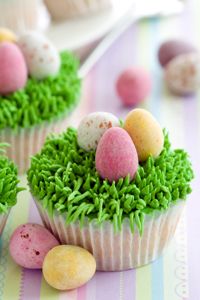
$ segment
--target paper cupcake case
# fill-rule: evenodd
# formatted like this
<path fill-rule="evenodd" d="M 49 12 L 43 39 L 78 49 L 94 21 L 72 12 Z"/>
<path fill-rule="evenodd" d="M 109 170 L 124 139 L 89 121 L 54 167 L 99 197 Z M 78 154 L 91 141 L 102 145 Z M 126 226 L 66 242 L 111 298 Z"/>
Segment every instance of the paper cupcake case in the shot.
<path fill-rule="evenodd" d="M 112 2 L 111 0 L 62 0 L 58 1 L 52 0 L 44 0 L 45 3 L 53 19 L 58 20 L 62 20 L 67 18 L 68 17 L 73 17 L 83 15 L 90 13 L 97 12 L 103 9 L 109 8 L 111 6 Z"/>
<path fill-rule="evenodd" d="M 2 233 L 6 223 L 7 219 L 9 215 L 9 213 L 5 214 L 0 214 L 0 237 Z"/>
<path fill-rule="evenodd" d="M 43 144 L 47 136 L 51 133 L 59 133 L 65 130 L 67 126 L 68 118 L 66 118 L 49 123 L 50 122 L 45 122 L 39 126 L 35 126 L 29 129 L 20 128 L 16 133 L 11 129 L 4 129 L 0 131 L 0 142 L 7 143 L 11 146 L 6 148 L 6 155 L 12 160 L 13 160 L 18 167 L 19 174 L 23 174 L 27 170 L 30 165 L 30 157 L 40 151 Z"/>
<path fill-rule="evenodd" d="M 166 248 L 174 235 L 177 225 L 183 211 L 185 205 L 185 201 L 180 201 L 175 205 L 171 206 L 166 212 L 155 212 L 149 216 L 146 216 L 143 235 L 141 237 L 135 225 L 134 235 L 131 231 L 128 220 L 124 220 L 121 231 L 117 233 L 114 232 L 113 224 L 107 221 L 103 223 L 100 227 L 93 222 L 86 222 L 81 230 L 79 222 L 68 225 L 66 225 L 66 216 L 57 214 L 52 217 L 47 212 L 35 198 L 35 202 L 37 206 L 44 225 L 59 239 L 62 244 L 68 244 L 77 245 L 83 247 L 92 253 L 95 257 L 97 265 L 97 270 L 104 271 L 116 271 L 130 269 L 145 265 L 154 260 L 161 255 L 165 247 Z"/>

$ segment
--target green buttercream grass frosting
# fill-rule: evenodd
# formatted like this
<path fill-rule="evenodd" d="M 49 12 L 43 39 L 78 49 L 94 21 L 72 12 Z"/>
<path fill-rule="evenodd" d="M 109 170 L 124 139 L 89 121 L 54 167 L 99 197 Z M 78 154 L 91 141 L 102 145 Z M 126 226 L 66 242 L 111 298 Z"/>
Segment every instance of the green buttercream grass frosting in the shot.
<path fill-rule="evenodd" d="M 61 61 L 61 66 L 58 74 L 54 77 L 48 77 L 40 81 L 33 78 L 29 78 L 25 87 L 25 88 L 9 95 L 5 96 L 0 96 L 0 129 L 9 128 L 15 129 L 22 128 L 29 128 L 35 125 L 38 125 L 45 121 L 49 121 L 61 116 L 65 113 L 69 113 L 79 100 L 81 83 L 77 74 L 78 66 L 78 62 L 74 56 L 67 52 L 60 53 Z"/>
<path fill-rule="evenodd" d="M 66 213 L 66 223 L 69 224 L 79 220 L 82 227 L 86 216 L 90 220 L 95 220 L 99 225 L 108 220 L 112 221 L 116 231 L 121 229 L 123 219 L 129 218 L 131 231 L 134 232 L 135 224 L 139 230 L 140 234 L 142 234 L 145 215 L 151 213 L 156 210 L 164 211 L 181 199 L 185 201 L 187 194 L 191 193 L 190 181 L 193 179 L 193 173 L 187 153 L 183 150 L 172 150 L 168 137 L 164 130 L 165 141 L 163 150 L 158 158 L 149 157 L 145 163 L 140 164 L 134 180 L 130 181 L 129 176 L 116 182 L 110 183 L 106 180 L 100 178 L 95 168 L 95 151 L 91 152 L 87 152 L 80 148 L 77 143 L 77 130 L 70 128 L 65 132 L 58 136 L 50 136 L 47 140 L 40 153 L 32 158 L 31 167 L 28 172 L 28 179 L 31 191 L 36 198 L 51 215 L 55 212 Z"/>
<path fill-rule="evenodd" d="M 17 200 L 17 193 L 25 189 L 18 187 L 18 185 L 19 181 L 17 175 L 17 169 L 13 162 L 3 155 L 4 150 L 3 148 L 8 145 L 4 144 L 0 144 L 0 214 L 7 213 L 10 208 L 16 204 Z"/>

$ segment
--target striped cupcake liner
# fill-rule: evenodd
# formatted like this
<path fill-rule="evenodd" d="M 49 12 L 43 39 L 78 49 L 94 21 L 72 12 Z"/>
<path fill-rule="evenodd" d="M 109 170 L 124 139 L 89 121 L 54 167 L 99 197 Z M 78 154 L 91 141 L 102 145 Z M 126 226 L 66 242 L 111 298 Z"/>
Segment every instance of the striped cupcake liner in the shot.
<path fill-rule="evenodd" d="M 111 6 L 112 2 L 111 0 L 60 0 L 59 2 L 54 0 L 44 0 L 45 3 L 53 19 L 58 20 L 60 20 L 65 19 L 69 17 L 73 17 L 83 15 L 90 13 L 97 12 L 103 9 L 108 8 Z"/>
<path fill-rule="evenodd" d="M 113 224 L 107 221 L 100 227 L 93 222 L 89 222 L 86 220 L 84 225 L 81 229 L 79 222 L 68 225 L 66 225 L 66 214 L 60 215 L 55 213 L 52 218 L 45 209 L 41 206 L 40 202 L 34 199 L 45 227 L 51 231 L 60 241 L 63 244 L 69 244 L 81 246 L 91 252 L 95 257 L 97 265 L 97 270 L 104 271 L 117 271 L 130 269 L 142 266 L 147 264 L 159 257 L 168 245 L 174 235 L 177 225 L 183 211 L 185 205 L 185 201 L 180 201 L 175 205 L 171 206 L 166 212 L 160 212 L 156 211 L 145 219 L 143 235 L 141 237 L 136 227 L 134 234 L 131 232 L 129 222 L 127 219 L 124 220 L 121 231 L 117 233 L 114 233 Z"/>
<path fill-rule="evenodd" d="M 47 136 L 51 133 L 59 133 L 65 130 L 67 126 L 68 122 L 68 118 L 63 119 L 52 122 L 44 122 L 39 126 L 35 126 L 29 129 L 20 128 L 19 131 L 15 132 L 11 129 L 4 129 L 0 131 L 0 142 L 4 142 L 10 144 L 10 147 L 6 147 L 6 155 L 12 160 L 13 160 L 18 167 L 19 174 L 23 174 L 30 166 L 30 160 L 31 156 L 35 155 L 41 148 L 44 143 Z"/>
<path fill-rule="evenodd" d="M 2 233 L 6 223 L 7 219 L 9 215 L 9 213 L 5 214 L 0 214 L 0 237 Z"/>

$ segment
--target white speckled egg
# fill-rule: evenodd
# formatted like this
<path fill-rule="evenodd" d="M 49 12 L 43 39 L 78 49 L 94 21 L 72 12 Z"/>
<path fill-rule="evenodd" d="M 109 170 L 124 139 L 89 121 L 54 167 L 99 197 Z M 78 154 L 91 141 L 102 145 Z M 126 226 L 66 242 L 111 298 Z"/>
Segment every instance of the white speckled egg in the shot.
<path fill-rule="evenodd" d="M 112 114 L 111 113 L 103 112 L 96 112 L 90 114 L 83 118 L 79 125 L 77 134 L 78 138 L 78 143 L 80 147 L 87 151 L 94 150 L 97 148 L 98 143 L 100 139 L 107 129 L 120 126 L 120 124 L 119 119 Z"/>
<path fill-rule="evenodd" d="M 196 53 L 191 53 L 189 54 L 183 54 L 178 56 L 170 61 L 166 66 L 164 75 L 166 83 L 171 92 L 172 92 L 179 95 L 186 95 L 195 92 L 200 86 L 200 56 Z"/>
<path fill-rule="evenodd" d="M 27 32 L 26 34 L 22 35 L 19 39 L 18 43 L 24 55 L 27 65 L 29 73 L 31 76 L 37 79 L 43 79 L 49 76 L 54 76 L 58 73 L 60 66 L 60 57 L 58 52 L 51 42 L 47 38 L 40 34 L 36 32 Z"/>

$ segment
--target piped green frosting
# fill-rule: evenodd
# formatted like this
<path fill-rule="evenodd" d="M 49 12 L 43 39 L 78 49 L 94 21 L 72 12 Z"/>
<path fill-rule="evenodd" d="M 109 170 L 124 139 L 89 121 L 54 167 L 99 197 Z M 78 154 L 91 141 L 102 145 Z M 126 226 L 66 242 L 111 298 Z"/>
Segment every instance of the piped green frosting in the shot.
<path fill-rule="evenodd" d="M 4 144 L 0 144 L 0 214 L 5 213 L 7 213 L 10 208 L 16 204 L 17 200 L 17 194 L 24 189 L 17 186 L 19 182 L 17 175 L 17 169 L 13 162 L 3 155 L 4 150 L 3 147 L 8 146 Z"/>
<path fill-rule="evenodd" d="M 130 226 L 133 233 L 135 224 L 142 235 L 145 215 L 151 213 L 155 210 L 165 211 L 174 203 L 181 199 L 185 200 L 187 195 L 191 192 L 190 182 L 193 177 L 193 173 L 187 153 L 181 149 L 172 150 L 167 134 L 164 132 L 165 140 L 163 150 L 158 158 L 149 157 L 146 162 L 140 164 L 135 177 L 131 182 L 128 176 L 124 179 L 111 183 L 100 178 L 95 168 L 95 152 L 87 152 L 80 148 L 77 143 L 77 133 L 75 129 L 70 128 L 65 132 L 58 136 L 51 136 L 47 140 L 40 153 L 32 158 L 31 167 L 28 172 L 28 179 L 31 191 L 36 198 L 51 215 L 55 212 L 66 213 L 66 222 L 67 224 L 80 220 L 82 226 L 86 217 L 90 220 L 95 220 L 98 224 L 102 224 L 105 220 L 109 220 L 113 223 L 115 230 L 120 230 L 123 222 L 124 218 L 128 218 L 130 222 Z"/>
<path fill-rule="evenodd" d="M 78 62 L 74 56 L 67 52 L 60 53 L 61 61 L 61 66 L 58 74 L 54 77 L 48 77 L 39 81 L 33 78 L 29 78 L 25 87 L 25 88 L 9 95 L 5 96 L 0 96 L 0 129 L 7 128 L 11 128 L 16 129 L 21 128 L 29 128 L 35 125 L 37 125 L 45 121 L 49 121 L 57 117 L 59 117 L 71 111 L 78 101 L 80 96 L 80 87 L 81 83 L 77 74 L 78 66 Z"/>

